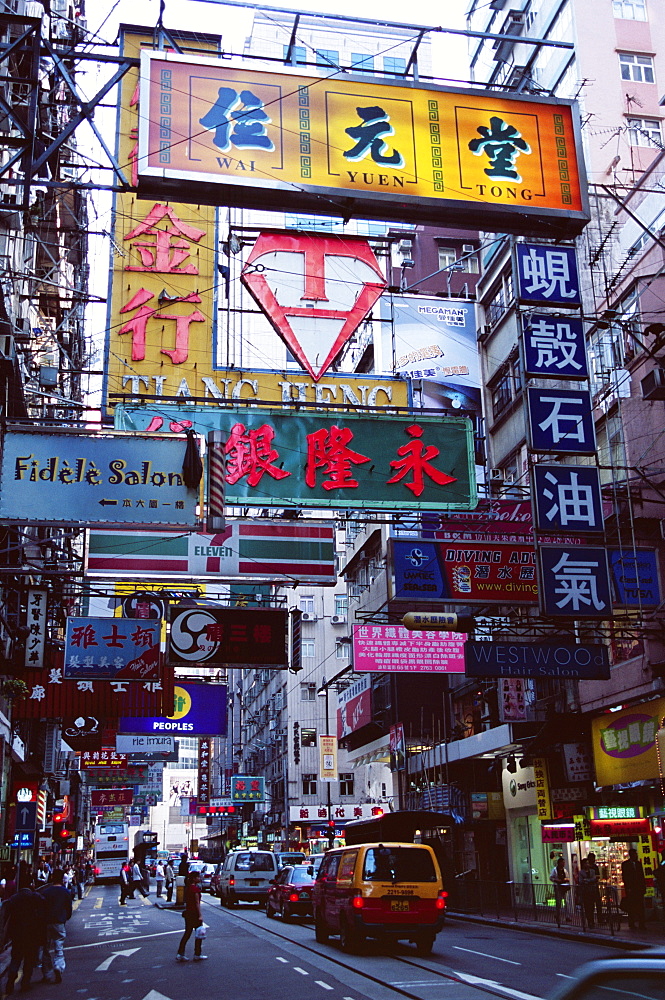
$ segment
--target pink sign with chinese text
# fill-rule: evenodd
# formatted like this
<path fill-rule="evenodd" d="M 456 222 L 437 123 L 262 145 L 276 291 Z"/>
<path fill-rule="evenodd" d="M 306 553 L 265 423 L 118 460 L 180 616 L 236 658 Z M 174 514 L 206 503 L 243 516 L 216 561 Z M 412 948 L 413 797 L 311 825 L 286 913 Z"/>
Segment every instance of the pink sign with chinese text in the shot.
<path fill-rule="evenodd" d="M 414 632 L 398 625 L 364 625 L 353 628 L 354 672 L 421 672 L 464 673 L 464 650 L 465 634 L 433 631 Z"/>

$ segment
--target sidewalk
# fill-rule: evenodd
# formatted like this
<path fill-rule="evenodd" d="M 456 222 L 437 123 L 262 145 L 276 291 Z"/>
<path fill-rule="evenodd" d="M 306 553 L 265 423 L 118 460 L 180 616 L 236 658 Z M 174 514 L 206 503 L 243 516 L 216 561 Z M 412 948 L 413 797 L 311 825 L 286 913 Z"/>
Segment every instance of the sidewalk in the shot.
<path fill-rule="evenodd" d="M 516 919 L 508 912 L 494 916 L 475 914 L 456 911 L 451 908 L 446 911 L 447 917 L 456 920 L 508 928 L 557 937 L 564 939 L 581 941 L 623 949 L 641 949 L 654 946 L 665 947 L 665 922 L 658 920 L 647 922 L 647 930 L 631 930 L 623 918 L 620 928 L 612 935 L 609 930 L 584 929 L 580 925 L 550 923 L 536 920 Z"/>

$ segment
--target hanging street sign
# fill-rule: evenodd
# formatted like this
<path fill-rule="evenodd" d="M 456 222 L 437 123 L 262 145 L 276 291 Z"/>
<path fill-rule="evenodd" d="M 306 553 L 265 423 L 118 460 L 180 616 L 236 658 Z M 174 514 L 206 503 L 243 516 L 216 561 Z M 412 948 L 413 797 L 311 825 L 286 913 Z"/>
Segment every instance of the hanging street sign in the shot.
<path fill-rule="evenodd" d="M 579 679 L 610 679 L 608 648 L 600 644 L 580 644 L 561 642 L 541 642 L 525 643 L 492 641 L 467 641 L 464 648 L 465 674 L 471 677 L 505 677 L 509 678 L 552 677 Z"/>
<path fill-rule="evenodd" d="M 538 244 L 518 243 L 515 248 L 516 252 L 518 287 L 518 296 L 521 302 L 573 308 L 578 308 L 582 305 L 580 284 L 578 272 L 575 247 Z"/>
<path fill-rule="evenodd" d="M 526 374 L 538 378 L 584 380 L 588 378 L 589 374 L 584 325 L 581 319 L 569 316 L 534 313 L 522 319 L 525 327 L 523 336 L 524 356 L 524 366 Z"/>
<path fill-rule="evenodd" d="M 119 578 L 156 578 L 213 577 L 217 579 L 278 580 L 286 576 L 298 579 L 302 583 L 333 584 L 337 582 L 335 559 L 335 531 L 333 523 L 310 520 L 271 520 L 229 519 L 222 531 L 213 534 L 104 531 L 90 531 L 85 575 Z"/>
<path fill-rule="evenodd" d="M 591 535 L 604 534 L 604 522 L 599 469 L 595 466 L 551 466 L 536 464 L 532 470 L 532 502 L 538 531 L 563 535 L 578 532 Z"/>
<path fill-rule="evenodd" d="M 577 111 L 570 101 L 447 88 L 349 73 L 306 75 L 297 67 L 280 67 L 279 72 L 265 72 L 227 61 L 144 49 L 141 58 L 138 182 L 141 197 L 171 198 L 284 212 L 334 214 L 490 230 L 568 237 L 578 234 L 589 219 Z"/>
<path fill-rule="evenodd" d="M 575 548 L 564 546 L 539 546 L 537 551 L 540 571 L 540 601 L 542 614 L 554 617 L 607 619 L 612 617 L 612 605 L 607 553 L 606 549 L 587 546 Z"/>
<path fill-rule="evenodd" d="M 118 723 L 118 732 L 128 734 L 146 733 L 157 734 L 170 734 L 189 737 L 226 735 L 227 689 L 226 685 L 189 682 L 182 682 L 175 685 L 174 710 L 168 715 L 153 717 L 121 717 Z"/>
<path fill-rule="evenodd" d="M 590 395 L 588 391 L 551 388 L 527 388 L 527 394 L 531 451 L 543 453 L 553 452 L 563 454 L 594 455 L 596 451 L 595 429 Z"/>
<path fill-rule="evenodd" d="M 378 262 L 367 241 L 334 236 L 290 232 L 286 233 L 262 233 L 254 244 L 241 275 L 241 279 L 289 350 L 316 382 L 331 366 L 379 298 L 387 284 Z"/>
<path fill-rule="evenodd" d="M 170 613 L 171 626 L 168 653 L 169 662 L 173 665 L 245 664 L 286 669 L 288 665 L 287 646 L 288 613 L 286 609 L 262 608 L 261 609 L 201 607 L 183 609 L 172 607 Z"/>
<path fill-rule="evenodd" d="M 146 435 L 110 433 L 95 434 L 53 430 L 36 430 L 10 424 L 4 437 L 0 469 L 0 519 L 8 523 L 87 526 L 116 525 L 127 528 L 194 528 L 198 526 L 199 491 L 187 489 L 182 478 L 186 440 L 170 435 Z"/>
<path fill-rule="evenodd" d="M 64 676 L 72 679 L 87 678 L 142 681 L 160 678 L 162 670 L 160 656 L 161 621 L 111 618 L 70 617 L 67 621 L 64 655 Z"/>

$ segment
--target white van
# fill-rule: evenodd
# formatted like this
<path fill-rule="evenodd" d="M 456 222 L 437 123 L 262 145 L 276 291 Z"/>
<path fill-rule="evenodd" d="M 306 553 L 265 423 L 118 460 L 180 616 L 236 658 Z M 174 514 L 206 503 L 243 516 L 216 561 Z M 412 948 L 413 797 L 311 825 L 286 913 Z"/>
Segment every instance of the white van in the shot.
<path fill-rule="evenodd" d="M 228 854 L 219 875 L 218 889 L 221 905 L 231 907 L 240 901 L 264 903 L 270 886 L 278 871 L 278 855 L 268 851 L 255 849 L 236 849 Z"/>

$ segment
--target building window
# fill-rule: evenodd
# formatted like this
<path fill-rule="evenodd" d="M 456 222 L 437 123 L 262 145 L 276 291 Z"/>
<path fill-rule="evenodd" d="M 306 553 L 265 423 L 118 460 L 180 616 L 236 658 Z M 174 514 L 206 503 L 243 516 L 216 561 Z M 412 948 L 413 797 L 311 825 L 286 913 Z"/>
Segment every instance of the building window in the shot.
<path fill-rule="evenodd" d="M 522 382 L 521 363 L 519 357 L 515 357 L 512 361 L 505 365 L 491 386 L 493 419 L 497 419 L 519 394 L 522 388 Z"/>
<path fill-rule="evenodd" d="M 440 269 L 449 267 L 456 262 L 457 258 L 456 250 L 454 248 L 438 246 L 438 263 Z"/>
<path fill-rule="evenodd" d="M 301 697 L 301 701 L 316 701 L 316 686 L 313 684 L 302 683 L 300 686 Z"/>
<path fill-rule="evenodd" d="M 317 743 L 317 736 L 316 729 L 306 728 L 301 728 L 300 733 L 300 741 L 301 747 L 316 747 Z"/>
<path fill-rule="evenodd" d="M 305 64 L 307 61 L 307 54 L 305 46 L 293 46 L 291 49 L 291 59 L 288 64 Z M 283 45 L 283 57 L 286 62 L 289 58 L 289 45 Z"/>
<path fill-rule="evenodd" d="M 619 53 L 621 72 L 621 79 L 633 82 L 655 83 L 653 60 L 651 56 L 645 56 L 632 53 Z"/>
<path fill-rule="evenodd" d="M 396 57 L 384 57 L 383 62 L 383 67 L 386 74 L 395 76 L 404 75 L 406 70 L 406 61 L 404 58 Z"/>
<path fill-rule="evenodd" d="M 460 260 L 463 270 L 466 273 L 479 274 L 479 263 L 478 258 L 475 254 L 475 248 L 471 245 L 462 245 L 462 256 Z"/>
<path fill-rule="evenodd" d="M 647 21 L 646 11 L 645 0 L 613 0 L 613 14 L 617 18 Z"/>
<path fill-rule="evenodd" d="M 351 771 L 350 773 L 339 773 L 340 792 L 340 796 L 352 796 L 354 793 L 354 775 Z"/>
<path fill-rule="evenodd" d="M 305 595 L 300 597 L 299 604 L 300 610 L 305 613 L 314 614 L 315 612 L 315 600 L 314 595 Z"/>
<path fill-rule="evenodd" d="M 335 595 L 334 615 L 344 617 L 347 615 L 348 605 L 348 597 L 345 595 Z"/>
<path fill-rule="evenodd" d="M 338 50 L 316 49 L 316 65 L 321 66 L 339 68 L 339 54 Z"/>
<path fill-rule="evenodd" d="M 302 774 L 302 792 L 303 796 L 313 795 L 317 795 L 317 778 L 316 774 L 308 774 Z"/>
<path fill-rule="evenodd" d="M 630 145 L 637 146 L 657 147 L 662 148 L 662 141 L 661 124 L 659 120 L 655 119 L 650 119 L 634 118 L 627 118 L 628 133 Z"/>
<path fill-rule="evenodd" d="M 509 271 L 502 278 L 501 284 L 496 289 L 493 296 L 486 305 L 485 312 L 487 323 L 491 326 L 498 322 L 507 310 L 513 299 L 513 288 L 512 275 Z"/>
<path fill-rule="evenodd" d="M 303 639 L 301 643 L 302 656 L 305 657 L 311 658 L 315 657 L 315 639 Z"/>
<path fill-rule="evenodd" d="M 346 641 L 337 641 L 336 644 L 336 659 L 340 659 L 349 660 L 351 653 L 351 646 L 350 642 Z"/>
<path fill-rule="evenodd" d="M 374 72 L 374 57 L 370 55 L 358 53 L 351 53 L 351 69 L 356 72 Z"/>

